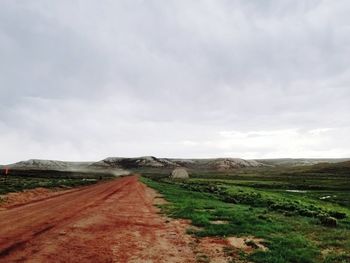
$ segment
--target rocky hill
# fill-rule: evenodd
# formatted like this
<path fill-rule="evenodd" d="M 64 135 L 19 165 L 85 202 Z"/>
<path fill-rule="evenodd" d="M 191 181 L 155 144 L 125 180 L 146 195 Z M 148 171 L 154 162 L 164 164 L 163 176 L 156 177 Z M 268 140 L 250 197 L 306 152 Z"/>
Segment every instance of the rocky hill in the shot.
<path fill-rule="evenodd" d="M 163 158 L 158 158 L 151 156 L 146 156 L 142 157 L 132 158 L 110 157 L 105 159 L 101 161 L 91 164 L 91 167 L 110 167 L 127 169 L 140 168 L 167 168 L 184 167 L 192 169 L 199 169 L 222 170 L 226 170 L 249 167 L 256 167 L 265 166 L 265 165 L 256 161 L 252 160 L 247 160 L 236 158 L 228 158 L 206 159 L 185 159 Z"/>
<path fill-rule="evenodd" d="M 152 156 L 143 156 L 141 157 L 128 158 L 122 157 L 109 157 L 100 161 L 94 162 L 71 162 L 52 160 L 31 159 L 26 161 L 22 161 L 4 166 L 0 165 L 0 169 L 5 167 L 18 170 L 42 170 L 65 171 L 84 171 L 110 169 L 108 170 L 126 169 L 149 168 L 168 168 L 183 167 L 191 169 L 214 170 L 222 171 L 250 167 L 275 166 L 311 166 L 317 164 L 325 165 L 326 164 L 334 164 L 350 160 L 348 159 L 295 159 L 291 158 L 277 159 L 267 159 L 249 160 L 237 158 L 224 158 L 202 159 L 190 159 L 168 158 L 159 158 Z"/>
<path fill-rule="evenodd" d="M 92 163 L 93 162 L 69 162 L 53 160 L 29 159 L 31 160 L 17 162 L 17 163 L 6 165 L 7 168 L 14 169 L 20 169 L 27 170 L 31 169 L 40 170 L 56 170 L 60 171 L 69 170 L 80 170 L 88 168 Z"/>
<path fill-rule="evenodd" d="M 177 167 L 182 167 L 193 170 L 226 171 L 244 168 L 249 168 L 269 166 L 284 166 L 288 167 L 293 166 L 305 166 L 308 172 L 338 172 L 340 173 L 349 172 L 349 162 L 340 162 L 348 159 L 277 159 L 255 160 L 248 160 L 237 158 L 192 159 L 164 158 L 159 158 L 152 156 L 144 156 L 142 157 L 127 158 L 123 157 L 111 157 L 95 162 L 69 162 L 53 160 L 47 160 L 33 159 L 3 166 L 0 165 L 0 169 L 8 168 L 13 171 L 16 170 L 20 173 L 31 171 L 39 174 L 48 171 L 60 171 L 66 173 L 108 173 L 116 175 L 126 174 L 133 170 L 144 169 L 173 169 Z"/>
<path fill-rule="evenodd" d="M 221 159 L 216 159 L 208 163 L 210 168 L 211 167 L 217 170 L 227 170 L 240 168 L 251 167 L 260 167 L 265 165 L 254 160 L 247 160 L 236 158 L 219 158 Z"/>
<path fill-rule="evenodd" d="M 143 157 L 130 158 L 116 157 L 110 157 L 95 163 L 91 164 L 90 167 L 98 167 L 96 168 L 102 167 L 125 168 L 125 169 L 132 168 L 155 168 L 170 167 L 174 167 L 179 166 L 177 163 L 165 158 L 158 158 L 151 156 L 145 156 Z"/>
<path fill-rule="evenodd" d="M 50 174 L 53 174 L 65 176 L 74 176 L 78 174 L 100 173 L 109 174 L 115 176 L 129 174 L 129 171 L 121 168 L 108 166 L 102 167 L 95 167 L 91 165 L 95 162 L 71 162 L 52 160 L 30 159 L 31 160 L 21 161 L 13 164 L 5 165 L 0 165 L 0 170 L 4 170 L 6 168 L 10 170 L 10 174 L 19 175 L 41 176 L 43 174 L 47 174 L 47 171 L 50 171 Z"/>
<path fill-rule="evenodd" d="M 44 170 L 67 171 L 98 170 L 109 169 L 126 169 L 149 168 L 167 168 L 184 167 L 192 169 L 228 170 L 249 167 L 257 167 L 264 166 L 264 164 L 253 160 L 247 160 L 236 158 L 199 159 L 183 159 L 163 158 L 159 158 L 152 156 L 144 156 L 142 157 L 129 158 L 119 157 L 110 157 L 97 162 L 70 162 L 51 160 L 47 160 L 33 159 L 12 164 L 6 166 L 7 168 L 19 170 Z"/>

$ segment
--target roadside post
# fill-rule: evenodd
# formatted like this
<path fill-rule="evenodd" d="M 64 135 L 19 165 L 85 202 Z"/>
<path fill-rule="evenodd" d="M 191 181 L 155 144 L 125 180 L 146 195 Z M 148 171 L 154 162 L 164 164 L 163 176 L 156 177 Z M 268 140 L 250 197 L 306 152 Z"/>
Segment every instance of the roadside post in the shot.
<path fill-rule="evenodd" d="M 7 178 L 9 173 L 9 168 L 5 168 L 4 171 L 4 182 L 6 183 L 7 182 Z"/>

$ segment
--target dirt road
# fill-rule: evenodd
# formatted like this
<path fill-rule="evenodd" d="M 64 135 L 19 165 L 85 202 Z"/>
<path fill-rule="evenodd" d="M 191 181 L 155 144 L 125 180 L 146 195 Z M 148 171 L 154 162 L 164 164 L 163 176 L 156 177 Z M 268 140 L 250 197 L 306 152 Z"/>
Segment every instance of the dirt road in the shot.
<path fill-rule="evenodd" d="M 139 182 L 137 176 L 131 176 L 87 187 L 79 188 L 49 197 L 45 199 L 10 208 L 0 212 L 0 262 L 140 262 L 194 262 L 195 257 L 189 245 L 190 240 L 184 233 L 185 226 L 179 221 L 170 221 L 157 213 L 157 209 L 153 205 L 156 196 L 155 192 Z"/>

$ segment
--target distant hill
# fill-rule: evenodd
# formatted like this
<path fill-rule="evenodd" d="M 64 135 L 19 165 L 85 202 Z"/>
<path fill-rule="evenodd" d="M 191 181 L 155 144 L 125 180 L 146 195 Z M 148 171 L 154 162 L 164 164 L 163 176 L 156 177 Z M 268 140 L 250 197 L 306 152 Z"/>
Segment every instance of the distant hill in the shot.
<path fill-rule="evenodd" d="M 253 160 L 248 160 L 237 158 L 216 158 L 214 159 L 171 159 L 172 162 L 176 162 L 178 165 L 183 166 L 188 168 L 197 169 L 215 170 L 222 171 L 236 169 L 250 167 L 257 167 L 266 166 L 266 165 L 257 161 Z"/>
<path fill-rule="evenodd" d="M 127 169 L 134 168 L 155 168 L 170 167 L 174 167 L 179 166 L 177 163 L 173 162 L 168 159 L 162 158 L 158 158 L 151 156 L 145 156 L 143 157 L 128 158 L 120 157 L 109 157 L 98 162 L 92 163 L 89 167 L 106 168 L 110 167 L 117 168 L 123 168 Z"/>
<path fill-rule="evenodd" d="M 336 170 L 347 169 L 346 165 L 350 163 L 350 159 L 295 159 L 291 158 L 271 159 L 265 159 L 249 160 L 237 158 L 223 158 L 201 159 L 158 158 L 153 156 L 143 156 L 141 157 L 128 158 L 122 157 L 109 157 L 100 161 L 94 162 L 71 162 L 52 160 L 47 160 L 33 159 L 3 166 L 0 165 L 0 169 L 6 167 L 11 169 L 20 170 L 41 170 L 64 171 L 74 172 L 75 171 L 99 171 L 103 170 L 118 171 L 118 169 L 122 172 L 129 169 L 147 168 L 151 168 L 155 169 L 160 168 L 165 168 L 172 169 L 178 167 L 184 167 L 190 169 L 208 170 L 223 171 L 244 168 L 248 168 L 274 166 L 291 166 L 295 167 L 300 166 L 309 166 L 313 169 L 326 170 Z"/>
<path fill-rule="evenodd" d="M 91 162 L 71 162 L 52 160 L 30 159 L 31 160 L 17 162 L 17 163 L 6 165 L 7 168 L 14 169 L 22 169 L 26 170 L 31 169 L 35 169 L 42 170 L 40 169 L 49 170 L 61 170 L 59 171 L 68 170 L 79 170 L 86 169 L 93 163 Z"/>
<path fill-rule="evenodd" d="M 344 161 L 346 162 L 332 163 L 320 163 L 312 166 L 310 170 L 312 172 L 323 173 L 342 174 L 348 174 L 350 177 L 350 161 Z"/>
<path fill-rule="evenodd" d="M 30 159 L 31 160 L 17 162 L 17 163 L 6 165 L 0 165 L 0 169 L 2 170 L 6 168 L 10 169 L 10 174 L 17 175 L 40 176 L 47 175 L 51 174 L 56 176 L 75 177 L 84 176 L 88 174 L 108 174 L 113 176 L 117 176 L 130 173 L 130 172 L 120 168 L 104 167 L 95 167 L 91 165 L 95 162 L 72 162 L 52 160 Z"/>
<path fill-rule="evenodd" d="M 110 157 L 98 162 L 91 164 L 91 167 L 114 167 L 127 169 L 140 168 L 167 168 L 184 167 L 194 169 L 226 170 L 242 168 L 247 167 L 255 167 L 266 166 L 258 161 L 252 160 L 247 160 L 236 158 L 228 158 L 206 159 L 187 159 L 165 158 L 159 158 L 151 156 L 145 156 L 143 157 L 130 158 L 114 157 Z"/>
<path fill-rule="evenodd" d="M 236 158 L 197 159 L 187 159 L 165 158 L 159 158 L 152 156 L 143 156 L 141 157 L 130 158 L 120 157 L 109 157 L 100 161 L 94 162 L 71 162 L 52 160 L 47 160 L 33 159 L 25 161 L 21 161 L 13 164 L 6 165 L 7 168 L 19 170 L 44 170 L 67 171 L 79 171 L 92 170 L 96 171 L 106 169 L 126 169 L 149 168 L 168 168 L 183 167 L 195 169 L 224 170 L 228 170 L 249 167 L 254 167 L 267 166 L 264 164 L 254 160 L 247 160 Z"/>
<path fill-rule="evenodd" d="M 208 162 L 210 168 L 211 167 L 218 170 L 227 170 L 240 168 L 251 167 L 258 167 L 265 166 L 264 164 L 254 160 L 247 160 L 236 158 L 219 158 L 221 159 L 216 159 L 212 161 Z"/>
<path fill-rule="evenodd" d="M 350 158 L 279 158 L 277 159 L 256 159 L 256 162 L 257 161 L 264 164 L 276 166 L 308 166 L 317 164 L 322 163 L 337 163 L 346 161 L 350 161 Z"/>

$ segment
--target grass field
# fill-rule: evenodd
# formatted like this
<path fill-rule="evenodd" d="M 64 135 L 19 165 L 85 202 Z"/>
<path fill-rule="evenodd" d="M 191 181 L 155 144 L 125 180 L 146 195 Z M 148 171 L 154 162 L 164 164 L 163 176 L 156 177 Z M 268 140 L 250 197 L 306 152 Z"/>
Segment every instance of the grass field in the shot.
<path fill-rule="evenodd" d="M 201 229 L 190 233 L 201 237 L 208 236 L 253 236 L 264 239 L 269 250 L 265 251 L 257 250 L 250 255 L 237 251 L 243 261 L 258 262 L 301 262 L 350 262 L 350 176 L 346 173 L 338 174 L 309 172 L 302 168 L 288 169 L 288 173 L 281 169 L 263 168 L 260 174 L 258 170 L 241 170 L 230 174 L 209 172 L 192 172 L 192 179 L 184 181 L 172 181 L 166 178 L 167 172 L 159 173 L 145 173 L 146 177 L 142 179 L 145 183 L 159 191 L 170 203 L 162 206 L 163 211 L 173 217 L 191 219 L 193 224 Z M 214 224 L 219 220 L 225 224 Z"/>
<path fill-rule="evenodd" d="M 73 187 L 95 183 L 97 182 L 97 179 L 90 179 L 67 178 L 41 178 L 29 177 L 10 176 L 5 179 L 0 177 L 0 195 L 6 194 L 11 192 L 15 192 L 22 191 L 28 189 L 33 189 L 38 187 L 51 188 L 62 188 Z"/>
<path fill-rule="evenodd" d="M 87 185 L 95 183 L 100 180 L 106 180 L 115 178 L 111 173 L 105 172 L 81 172 L 65 171 L 43 170 L 14 170 L 12 169 L 9 175 L 0 174 L 0 195 L 2 195 L 11 192 L 16 192 L 39 187 L 50 188 L 61 188 L 74 187 L 83 185 Z"/>

